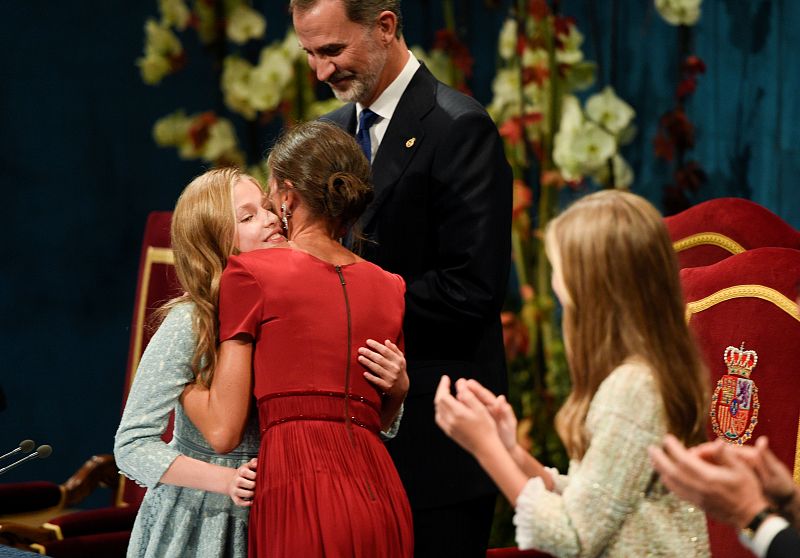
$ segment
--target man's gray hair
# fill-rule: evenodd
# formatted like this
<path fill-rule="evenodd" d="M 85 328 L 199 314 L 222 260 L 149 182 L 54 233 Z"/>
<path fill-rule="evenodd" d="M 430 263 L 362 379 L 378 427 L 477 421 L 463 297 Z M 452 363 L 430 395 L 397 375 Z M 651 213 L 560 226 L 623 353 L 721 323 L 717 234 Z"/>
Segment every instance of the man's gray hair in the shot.
<path fill-rule="evenodd" d="M 392 12 L 396 15 L 397 23 L 396 35 L 399 39 L 402 33 L 402 14 L 400 6 L 400 0 L 337 0 L 343 3 L 349 20 L 366 27 L 373 25 L 381 12 L 386 11 Z M 291 12 L 305 12 L 316 6 L 321 0 L 290 0 L 289 8 Z"/>

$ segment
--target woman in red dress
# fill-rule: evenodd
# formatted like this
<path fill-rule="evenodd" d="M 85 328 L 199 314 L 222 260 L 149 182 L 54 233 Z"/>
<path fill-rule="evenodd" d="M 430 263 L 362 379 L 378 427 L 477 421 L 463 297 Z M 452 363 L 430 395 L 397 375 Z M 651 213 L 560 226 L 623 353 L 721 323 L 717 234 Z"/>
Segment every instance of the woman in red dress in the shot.
<path fill-rule="evenodd" d="M 342 246 L 338 240 L 371 201 L 370 166 L 352 137 L 329 123 L 309 122 L 289 130 L 276 144 L 269 157 L 272 203 L 281 216 L 291 247 L 256 251 L 231 257 L 220 284 L 220 353 L 213 390 L 189 389 L 183 398 L 191 417 L 194 405 L 202 407 L 200 428 L 217 451 L 236 447 L 253 393 L 257 401 L 262 437 L 257 471 L 256 492 L 250 516 L 250 557 L 412 557 L 413 535 L 410 507 L 398 474 L 378 434 L 396 421 L 409 385 L 403 367 L 396 365 L 402 344 L 404 280 L 364 260 Z M 391 377 L 372 375 L 376 362 L 395 374 Z"/>

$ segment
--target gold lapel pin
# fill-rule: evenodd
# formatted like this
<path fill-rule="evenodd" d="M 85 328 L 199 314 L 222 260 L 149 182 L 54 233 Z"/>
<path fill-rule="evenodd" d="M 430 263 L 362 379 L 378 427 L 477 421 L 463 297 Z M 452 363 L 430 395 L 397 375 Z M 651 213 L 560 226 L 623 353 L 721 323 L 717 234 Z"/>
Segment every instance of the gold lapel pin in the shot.
<path fill-rule="evenodd" d="M 405 145 L 408 148 L 412 148 L 415 143 L 416 139 L 417 138 L 413 137 L 409 139 L 408 139 Z"/>

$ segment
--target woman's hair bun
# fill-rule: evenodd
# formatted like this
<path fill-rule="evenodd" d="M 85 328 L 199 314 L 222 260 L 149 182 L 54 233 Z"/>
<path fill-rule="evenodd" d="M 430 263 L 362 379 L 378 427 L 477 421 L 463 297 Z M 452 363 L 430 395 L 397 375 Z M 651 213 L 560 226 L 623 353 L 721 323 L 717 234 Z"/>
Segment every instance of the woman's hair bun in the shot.
<path fill-rule="evenodd" d="M 357 219 L 373 199 L 373 191 L 370 185 L 353 173 L 349 172 L 335 172 L 327 179 L 324 200 L 324 213 L 329 217 L 339 220 L 343 223 L 348 223 Z"/>

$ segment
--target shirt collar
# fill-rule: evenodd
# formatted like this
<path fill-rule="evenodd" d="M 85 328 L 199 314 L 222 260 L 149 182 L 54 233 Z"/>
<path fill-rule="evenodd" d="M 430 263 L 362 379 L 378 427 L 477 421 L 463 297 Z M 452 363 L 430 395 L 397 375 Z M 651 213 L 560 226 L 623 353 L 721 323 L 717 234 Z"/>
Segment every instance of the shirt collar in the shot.
<path fill-rule="evenodd" d="M 398 76 L 393 81 L 368 108 L 379 115 L 382 119 L 390 120 L 404 92 L 420 65 L 420 63 L 412 53 L 408 50 L 409 54 L 408 60 Z M 356 105 L 357 112 L 356 117 L 359 118 L 361 113 L 365 107 L 358 102 Z"/>

